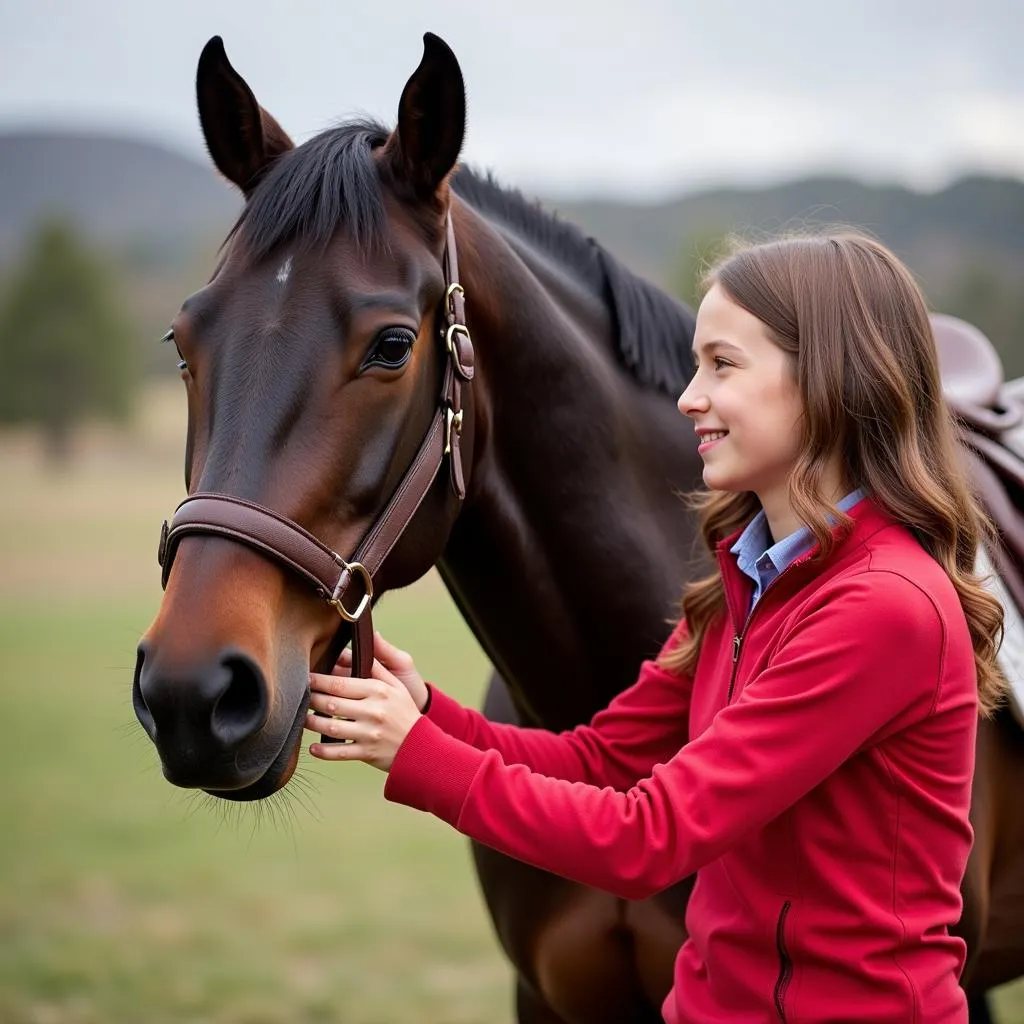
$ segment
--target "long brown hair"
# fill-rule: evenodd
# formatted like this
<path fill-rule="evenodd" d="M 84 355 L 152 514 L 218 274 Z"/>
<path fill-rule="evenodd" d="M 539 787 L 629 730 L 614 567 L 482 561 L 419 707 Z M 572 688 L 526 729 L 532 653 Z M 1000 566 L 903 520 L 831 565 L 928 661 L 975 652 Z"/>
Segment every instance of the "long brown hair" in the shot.
<path fill-rule="evenodd" d="M 802 451 L 790 477 L 789 498 L 797 517 L 811 530 L 822 551 L 815 557 L 827 557 L 836 541 L 829 521 L 848 527 L 852 521 L 820 497 L 820 482 L 828 462 L 839 451 L 849 484 L 867 489 L 879 505 L 908 527 L 948 575 L 957 592 L 970 630 L 977 669 L 980 712 L 991 714 L 1006 687 L 995 660 L 1003 629 L 1003 607 L 982 585 L 974 567 L 979 543 L 993 541 L 994 528 L 970 490 L 959 451 L 955 424 L 942 396 L 937 352 L 923 296 L 906 267 L 882 244 L 855 233 L 794 237 L 740 249 L 714 266 L 704 278 L 705 289 L 716 283 L 730 299 L 764 323 L 774 343 L 793 357 L 804 408 Z M 722 580 L 718 571 L 687 586 L 681 603 L 688 631 L 682 644 L 662 654 L 662 665 L 677 672 L 694 673 L 706 628 L 726 610 Z M 711 491 L 689 497 L 699 512 L 704 542 L 712 553 L 717 543 L 750 522 L 761 506 L 754 493 Z"/>

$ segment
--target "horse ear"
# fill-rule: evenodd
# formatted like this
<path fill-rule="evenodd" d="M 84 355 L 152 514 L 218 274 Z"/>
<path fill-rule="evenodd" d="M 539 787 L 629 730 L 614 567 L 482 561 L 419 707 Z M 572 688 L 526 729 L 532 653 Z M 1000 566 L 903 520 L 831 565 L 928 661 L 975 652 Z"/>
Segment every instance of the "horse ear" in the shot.
<path fill-rule="evenodd" d="M 406 84 L 400 100 L 397 128 L 388 141 L 384 152 L 399 176 L 411 185 L 418 198 L 425 200 L 434 196 L 455 165 L 463 142 L 465 130 L 465 90 L 461 71 L 454 53 L 442 39 L 429 32 L 424 35 L 424 52 L 420 63 Z"/>
<path fill-rule="evenodd" d="M 248 197 L 270 165 L 279 155 L 295 147 L 292 141 L 272 116 L 260 107 L 245 80 L 237 73 L 228 60 L 221 37 L 215 36 L 208 41 L 199 58 L 196 82 L 197 101 L 201 124 L 208 150 L 218 170 Z"/>

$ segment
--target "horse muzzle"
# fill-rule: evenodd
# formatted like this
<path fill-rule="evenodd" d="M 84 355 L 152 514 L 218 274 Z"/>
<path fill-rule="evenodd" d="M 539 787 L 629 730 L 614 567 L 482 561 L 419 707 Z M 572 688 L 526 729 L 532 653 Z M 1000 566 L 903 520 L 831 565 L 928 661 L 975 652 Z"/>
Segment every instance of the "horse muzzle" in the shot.
<path fill-rule="evenodd" d="M 173 784 L 185 788 L 200 788 L 229 798 L 250 799 L 267 795 L 283 786 L 293 772 L 308 702 L 307 666 L 294 671 L 294 684 L 281 689 L 295 692 L 295 701 L 272 700 L 265 674 L 254 658 L 235 648 L 227 647 L 211 657 L 186 663 L 165 658 L 145 639 L 139 646 L 133 689 L 133 704 L 138 720 L 157 748 L 165 777 Z M 286 721 L 286 705 L 294 708 L 293 717 Z"/>

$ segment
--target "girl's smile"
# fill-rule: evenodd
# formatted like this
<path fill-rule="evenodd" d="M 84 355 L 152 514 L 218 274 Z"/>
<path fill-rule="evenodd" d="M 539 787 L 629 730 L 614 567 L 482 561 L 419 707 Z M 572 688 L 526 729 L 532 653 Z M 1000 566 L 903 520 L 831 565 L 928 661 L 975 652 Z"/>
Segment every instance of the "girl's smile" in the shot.
<path fill-rule="evenodd" d="M 698 433 L 698 453 L 703 455 L 722 441 L 727 435 L 728 431 L 710 431 L 705 433 Z"/>

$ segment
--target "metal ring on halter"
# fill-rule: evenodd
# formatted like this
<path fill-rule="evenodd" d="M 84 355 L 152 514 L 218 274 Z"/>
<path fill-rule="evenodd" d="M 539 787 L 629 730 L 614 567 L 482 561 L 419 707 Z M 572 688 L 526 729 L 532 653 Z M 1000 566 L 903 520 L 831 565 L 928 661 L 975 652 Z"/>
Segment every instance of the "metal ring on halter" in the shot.
<path fill-rule="evenodd" d="M 471 336 L 467 325 L 460 323 L 454 323 L 447 328 L 445 339 L 446 348 L 450 354 L 454 354 L 454 334 L 462 332 L 471 343 Z"/>
<path fill-rule="evenodd" d="M 446 307 L 453 317 L 455 313 L 454 309 L 453 296 L 457 292 L 465 298 L 465 292 L 462 286 L 457 282 L 453 282 L 446 288 L 445 299 Z"/>
<path fill-rule="evenodd" d="M 354 612 L 349 612 L 343 604 L 339 593 L 344 575 L 339 581 L 332 595 L 328 600 L 344 620 L 351 622 L 357 621 L 367 609 L 373 596 L 373 587 L 371 575 L 362 563 L 356 562 L 348 563 L 341 556 L 334 554 L 335 559 L 340 566 L 355 575 L 361 575 L 365 588 L 365 593 Z"/>

